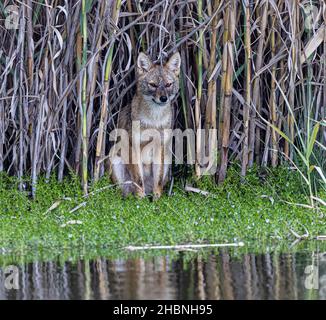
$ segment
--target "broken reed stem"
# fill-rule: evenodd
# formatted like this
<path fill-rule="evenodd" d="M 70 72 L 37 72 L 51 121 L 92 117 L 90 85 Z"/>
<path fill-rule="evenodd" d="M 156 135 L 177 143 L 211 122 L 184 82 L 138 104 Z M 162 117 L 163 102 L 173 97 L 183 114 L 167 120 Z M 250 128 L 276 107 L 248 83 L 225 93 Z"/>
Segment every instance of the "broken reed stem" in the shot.
<path fill-rule="evenodd" d="M 241 247 L 245 246 L 243 242 L 237 242 L 239 243 L 235 243 L 215 244 L 198 244 L 178 245 L 160 245 L 154 246 L 150 245 L 140 246 L 129 246 L 125 247 L 125 249 L 130 251 L 145 250 L 177 250 L 198 249 L 210 248 L 227 247 Z"/>

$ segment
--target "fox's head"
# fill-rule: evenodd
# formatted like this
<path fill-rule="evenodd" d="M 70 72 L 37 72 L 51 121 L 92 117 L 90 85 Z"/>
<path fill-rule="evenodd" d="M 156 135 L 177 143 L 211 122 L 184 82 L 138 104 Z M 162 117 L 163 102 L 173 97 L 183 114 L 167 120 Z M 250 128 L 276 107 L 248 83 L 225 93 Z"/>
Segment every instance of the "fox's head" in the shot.
<path fill-rule="evenodd" d="M 152 104 L 159 106 L 166 106 L 175 96 L 179 89 L 179 77 L 181 61 L 180 54 L 178 53 L 173 54 L 165 65 L 155 65 L 146 54 L 140 53 L 137 60 L 138 92 L 142 94 L 145 100 Z"/>

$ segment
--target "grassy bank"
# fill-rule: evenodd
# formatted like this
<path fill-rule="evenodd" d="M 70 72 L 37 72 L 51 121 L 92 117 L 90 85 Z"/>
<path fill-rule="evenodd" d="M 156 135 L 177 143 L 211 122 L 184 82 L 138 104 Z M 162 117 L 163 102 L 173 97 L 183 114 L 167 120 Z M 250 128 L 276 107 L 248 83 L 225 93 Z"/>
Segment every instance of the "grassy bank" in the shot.
<path fill-rule="evenodd" d="M 303 235 L 306 229 L 309 233 L 309 238 L 326 233 L 325 209 L 313 210 L 283 202 L 306 203 L 307 199 L 299 177 L 285 169 L 260 171 L 256 168 L 250 171 L 244 183 L 240 183 L 240 174 L 236 169 L 232 169 L 223 187 L 218 187 L 206 178 L 195 184 L 196 187 L 210 192 L 209 196 L 193 193 L 186 193 L 181 185 L 175 185 L 171 196 L 164 195 L 159 201 L 153 202 L 149 199 L 138 200 L 132 197 L 123 199 L 116 187 L 108 187 L 111 183 L 104 178 L 95 186 L 88 198 L 84 198 L 78 179 L 73 178 L 67 179 L 60 185 L 54 176 L 47 183 L 44 179 L 39 181 L 35 200 L 31 200 L 27 194 L 17 191 L 17 180 L 2 175 L 0 186 L 0 239 L 2 255 L 38 252 L 40 255 L 44 250 L 52 254 L 58 254 L 75 247 L 94 248 L 118 253 L 121 248 L 128 245 L 198 243 L 206 242 L 217 243 L 241 241 L 262 248 L 268 244 L 287 245 L 296 239 L 290 230 Z M 325 199 L 325 193 L 321 197 Z"/>

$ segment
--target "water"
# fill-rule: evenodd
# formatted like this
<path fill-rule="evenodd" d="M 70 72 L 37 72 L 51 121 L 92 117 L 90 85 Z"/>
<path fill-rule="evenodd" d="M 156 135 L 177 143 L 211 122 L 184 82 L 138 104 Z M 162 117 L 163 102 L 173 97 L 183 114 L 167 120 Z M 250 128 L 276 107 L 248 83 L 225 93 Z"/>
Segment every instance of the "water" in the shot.
<path fill-rule="evenodd" d="M 283 254 L 244 254 L 236 258 L 226 251 L 220 253 L 188 256 L 181 252 L 172 258 L 168 256 L 145 258 L 133 258 L 122 260 L 112 260 L 104 258 L 99 258 L 92 260 L 80 260 L 73 262 L 37 262 L 25 264 L 18 266 L 18 275 L 19 289 L 6 289 L 5 276 L 5 267 L 0 267 L 0 299 L 173 299 L 326 299 L 326 254 L 311 252 L 307 252 Z M 314 272 L 309 271 L 309 265 L 315 265 Z"/>

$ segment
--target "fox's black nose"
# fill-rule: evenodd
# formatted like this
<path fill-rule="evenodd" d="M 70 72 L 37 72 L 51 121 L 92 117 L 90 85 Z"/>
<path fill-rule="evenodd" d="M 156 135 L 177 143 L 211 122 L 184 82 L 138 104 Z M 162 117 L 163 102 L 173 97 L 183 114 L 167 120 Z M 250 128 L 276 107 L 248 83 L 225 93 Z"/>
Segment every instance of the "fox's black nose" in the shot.
<path fill-rule="evenodd" d="M 165 96 L 161 96 L 160 99 L 160 101 L 164 103 L 165 102 L 167 101 L 167 97 Z"/>

